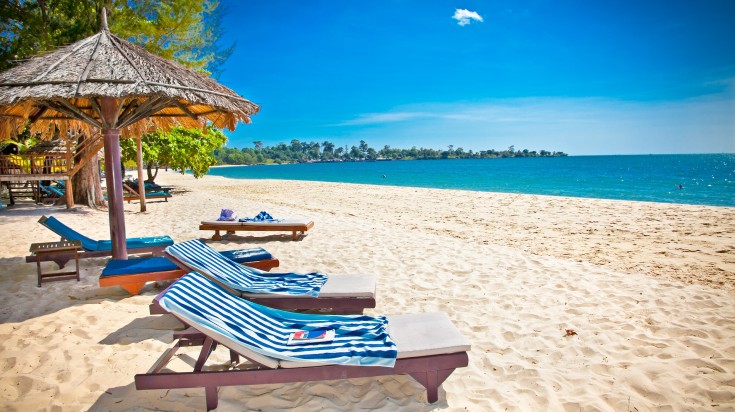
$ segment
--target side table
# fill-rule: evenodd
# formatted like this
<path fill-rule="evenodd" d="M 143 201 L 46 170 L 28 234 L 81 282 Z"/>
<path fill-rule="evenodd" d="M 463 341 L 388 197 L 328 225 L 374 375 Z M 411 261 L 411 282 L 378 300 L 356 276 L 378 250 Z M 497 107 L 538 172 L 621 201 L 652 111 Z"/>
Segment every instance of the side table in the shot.
<path fill-rule="evenodd" d="M 44 282 L 76 279 L 78 282 L 80 278 L 78 251 L 82 249 L 80 241 L 70 241 L 66 240 L 65 241 L 38 243 L 33 243 L 30 248 L 31 254 L 36 256 L 38 279 L 38 288 Z M 42 273 L 41 262 L 43 255 L 57 254 L 60 252 L 73 253 L 76 265 L 76 270 L 72 271 L 67 271 L 48 273 Z"/>

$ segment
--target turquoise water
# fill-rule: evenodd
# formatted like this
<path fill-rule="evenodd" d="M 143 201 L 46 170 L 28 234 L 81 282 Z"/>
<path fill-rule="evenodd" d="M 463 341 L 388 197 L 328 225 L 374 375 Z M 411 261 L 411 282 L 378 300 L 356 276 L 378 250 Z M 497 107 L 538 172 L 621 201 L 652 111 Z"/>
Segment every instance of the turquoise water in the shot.
<path fill-rule="evenodd" d="M 241 166 L 211 169 L 208 174 L 243 179 L 283 179 L 451 189 L 596 198 L 721 206 L 735 206 L 735 154 L 693 154 L 684 155 L 571 156 L 567 157 L 407 161 L 392 161 L 296 164 L 269 166 Z"/>

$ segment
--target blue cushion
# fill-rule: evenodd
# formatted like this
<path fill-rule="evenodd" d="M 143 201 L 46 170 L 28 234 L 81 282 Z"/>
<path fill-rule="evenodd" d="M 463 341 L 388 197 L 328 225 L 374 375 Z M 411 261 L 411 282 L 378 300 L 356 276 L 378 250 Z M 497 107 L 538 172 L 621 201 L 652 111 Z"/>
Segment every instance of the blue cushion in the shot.
<path fill-rule="evenodd" d="M 128 249 L 137 249 L 149 247 L 156 247 L 158 246 L 163 247 L 175 244 L 172 238 L 168 236 L 154 236 L 156 237 L 133 238 L 129 238 L 125 241 Z M 111 250 L 111 240 L 101 240 L 97 242 L 96 251 L 107 251 Z"/>
<path fill-rule="evenodd" d="M 268 260 L 273 258 L 272 254 L 271 254 L 262 248 L 255 248 L 253 249 L 241 249 L 225 251 L 221 251 L 220 254 L 229 259 L 234 261 L 238 263 L 258 261 L 264 260 Z"/>
<path fill-rule="evenodd" d="M 102 277 L 108 276 L 127 275 L 155 272 L 169 271 L 179 269 L 175 264 L 165 257 L 145 257 L 143 258 L 134 258 L 126 260 L 110 260 L 102 272 Z M 264 260 L 272 259 L 272 255 L 263 248 L 256 248 L 252 249 L 239 249 L 220 252 L 225 257 L 238 263 L 250 262 Z"/>
<path fill-rule="evenodd" d="M 110 260 L 107 264 L 102 273 L 102 277 L 110 276 L 140 274 L 143 273 L 169 271 L 179 269 L 176 265 L 165 257 L 149 257 L 145 258 L 136 258 L 125 260 Z"/>

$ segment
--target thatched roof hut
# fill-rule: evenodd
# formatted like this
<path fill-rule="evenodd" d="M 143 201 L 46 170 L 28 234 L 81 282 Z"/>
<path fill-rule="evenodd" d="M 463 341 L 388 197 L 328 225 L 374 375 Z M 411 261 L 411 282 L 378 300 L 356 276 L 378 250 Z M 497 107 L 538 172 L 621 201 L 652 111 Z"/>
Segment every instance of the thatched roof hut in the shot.
<path fill-rule="evenodd" d="M 239 96 L 235 92 L 207 77 L 152 54 L 141 47 L 111 34 L 105 24 L 99 33 L 73 44 L 34 58 L 0 74 L 0 141 L 24 129 L 29 119 L 32 123 L 32 132 L 51 137 L 53 132 L 52 124 L 63 130 L 82 130 L 90 134 L 106 126 L 101 111 L 99 97 L 113 97 L 119 100 L 118 118 L 114 128 L 121 131 L 122 137 L 140 136 L 152 126 L 163 130 L 179 124 L 186 127 L 199 127 L 209 121 L 217 127 L 233 129 L 238 121 L 250 122 L 250 116 L 258 112 L 259 106 Z"/>

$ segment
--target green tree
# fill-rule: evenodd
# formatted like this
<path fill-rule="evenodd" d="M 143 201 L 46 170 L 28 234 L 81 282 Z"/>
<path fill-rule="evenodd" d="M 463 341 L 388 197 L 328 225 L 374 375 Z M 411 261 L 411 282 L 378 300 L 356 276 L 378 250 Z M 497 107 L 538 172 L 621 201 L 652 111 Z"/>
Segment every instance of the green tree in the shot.
<path fill-rule="evenodd" d="M 156 132 L 147 134 L 141 138 L 143 157 L 143 161 L 146 165 L 148 177 L 147 181 L 154 181 L 157 175 L 159 166 L 167 166 L 182 173 L 188 170 L 197 178 L 206 174 L 211 166 L 216 164 L 214 151 L 221 148 L 227 140 L 226 136 L 218 129 L 209 127 L 204 130 L 196 129 L 188 129 L 177 127 L 166 133 Z M 123 162 L 136 161 L 137 155 L 137 147 L 135 139 L 126 139 L 121 142 Z M 238 160 L 244 159 L 243 155 L 236 151 Z"/>

